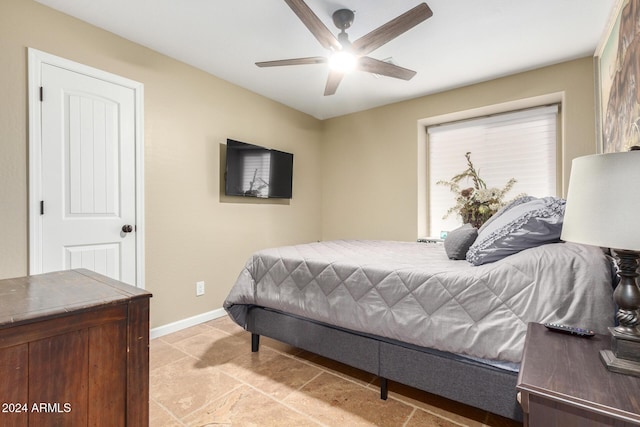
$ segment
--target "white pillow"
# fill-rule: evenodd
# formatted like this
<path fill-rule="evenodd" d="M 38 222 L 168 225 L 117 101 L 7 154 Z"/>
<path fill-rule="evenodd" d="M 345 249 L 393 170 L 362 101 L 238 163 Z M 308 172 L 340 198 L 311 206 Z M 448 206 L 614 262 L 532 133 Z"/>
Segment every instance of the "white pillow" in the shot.
<path fill-rule="evenodd" d="M 493 215 L 478 229 L 478 233 L 480 233 L 492 222 L 504 213 L 514 207 L 521 204 L 526 203 L 537 198 L 529 196 L 523 196 L 512 201 L 506 205 L 501 208 Z"/>
<path fill-rule="evenodd" d="M 535 198 L 531 201 L 514 206 L 496 218 L 483 229 L 479 233 L 478 237 L 468 251 L 466 257 L 467 261 L 474 265 L 480 265 L 496 261 L 523 250 L 545 244 L 559 241 L 564 217 L 565 200 L 553 197 Z"/>

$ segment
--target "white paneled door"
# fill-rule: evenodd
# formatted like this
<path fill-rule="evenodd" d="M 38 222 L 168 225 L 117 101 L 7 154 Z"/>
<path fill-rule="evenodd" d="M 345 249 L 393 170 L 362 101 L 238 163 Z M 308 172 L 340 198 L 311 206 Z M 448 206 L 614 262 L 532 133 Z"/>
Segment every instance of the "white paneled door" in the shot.
<path fill-rule="evenodd" d="M 41 95 L 40 99 L 41 151 L 40 185 L 41 203 L 39 215 L 41 243 L 39 273 L 78 268 L 86 268 L 133 285 L 137 285 L 136 145 L 136 94 L 134 89 L 56 65 L 40 63 Z"/>

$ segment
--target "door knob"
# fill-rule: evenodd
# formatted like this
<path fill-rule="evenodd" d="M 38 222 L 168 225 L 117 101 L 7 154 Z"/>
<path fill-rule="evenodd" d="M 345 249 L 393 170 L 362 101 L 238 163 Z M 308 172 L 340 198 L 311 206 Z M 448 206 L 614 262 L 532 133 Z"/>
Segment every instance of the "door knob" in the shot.
<path fill-rule="evenodd" d="M 133 227 L 131 225 L 125 224 L 127 225 L 123 225 L 122 230 L 122 232 L 127 233 L 129 233 L 133 231 Z"/>

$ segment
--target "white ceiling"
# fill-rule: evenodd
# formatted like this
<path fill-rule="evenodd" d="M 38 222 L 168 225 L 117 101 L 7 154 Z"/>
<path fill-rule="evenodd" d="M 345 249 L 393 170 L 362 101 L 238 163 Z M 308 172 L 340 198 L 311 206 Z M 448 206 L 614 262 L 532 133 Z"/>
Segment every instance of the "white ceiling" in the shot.
<path fill-rule="evenodd" d="M 369 54 L 374 58 L 383 60 L 390 57 L 398 65 L 418 72 L 410 82 L 358 72 L 345 76 L 334 96 L 323 97 L 327 64 L 264 68 L 253 65 L 259 61 L 323 55 L 327 53 L 283 0 L 36 0 L 41 3 L 208 72 L 218 77 L 321 119 L 328 118 L 409 99 L 593 54 L 607 23 L 614 0 L 427 0 L 434 16 Z M 331 19 L 332 12 L 343 7 L 355 10 L 355 20 L 348 32 L 351 42 L 420 3 L 420 0 L 305 0 L 309 6 L 331 31 L 338 32 Z"/>

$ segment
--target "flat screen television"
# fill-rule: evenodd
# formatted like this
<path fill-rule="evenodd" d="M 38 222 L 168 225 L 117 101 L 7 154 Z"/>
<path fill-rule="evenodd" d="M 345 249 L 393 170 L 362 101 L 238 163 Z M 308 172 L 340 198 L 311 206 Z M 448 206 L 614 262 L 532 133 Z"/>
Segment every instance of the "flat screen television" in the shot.
<path fill-rule="evenodd" d="M 266 198 L 292 198 L 293 154 L 233 140 L 227 139 L 225 182 L 225 194 L 232 196 L 242 196 Z"/>

